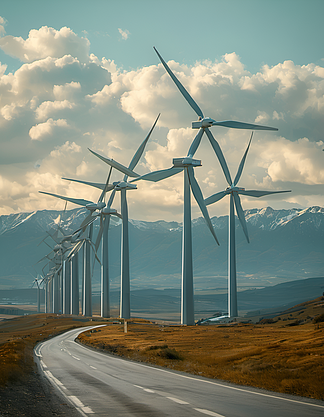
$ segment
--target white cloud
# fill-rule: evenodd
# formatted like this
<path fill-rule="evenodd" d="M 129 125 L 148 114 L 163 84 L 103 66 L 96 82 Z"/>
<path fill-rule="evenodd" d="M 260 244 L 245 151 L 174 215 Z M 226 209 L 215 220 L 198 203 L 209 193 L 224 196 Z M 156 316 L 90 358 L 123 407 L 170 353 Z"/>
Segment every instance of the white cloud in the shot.
<path fill-rule="evenodd" d="M 1 36 L 6 32 L 4 27 L 6 23 L 6 20 L 2 17 L 0 15 L 0 36 Z"/>
<path fill-rule="evenodd" d="M 49 116 L 54 114 L 62 110 L 71 109 L 75 107 L 75 103 L 71 103 L 71 102 L 67 100 L 62 100 L 64 101 L 44 101 L 35 111 L 37 120 L 44 120 L 48 118 Z"/>
<path fill-rule="evenodd" d="M 88 41 L 75 35 L 69 28 L 58 30 L 46 27 L 30 33 L 27 40 L 5 36 L 6 53 L 24 58 L 25 53 L 31 62 L 23 64 L 15 73 L 6 75 L 4 66 L 0 70 L 0 126 L 2 130 L 0 163 L 4 195 L 2 212 L 58 207 L 63 203 L 37 193 L 40 190 L 90 199 L 98 199 L 98 190 L 61 180 L 62 176 L 101 182 L 105 181 L 109 167 L 87 151 L 88 147 L 127 165 L 160 111 L 161 116 L 136 169 L 139 173 L 171 167 L 173 158 L 185 156 L 197 131 L 191 130 L 191 123 L 197 116 L 182 96 L 161 64 L 140 68 L 135 71 L 119 71 L 112 60 L 89 55 Z M 220 120 L 239 120 L 277 126 L 280 132 L 255 132 L 240 184 L 246 188 L 293 189 L 291 195 L 259 199 L 243 198 L 243 208 L 261 207 L 265 205 L 306 205 L 323 200 L 324 188 L 323 156 L 324 68 L 311 64 L 300 67 L 289 61 L 271 67 L 265 66 L 256 74 L 249 73 L 235 53 L 225 55 L 220 62 L 204 61 L 189 67 L 170 60 L 170 66 L 207 116 Z M 159 183 L 139 182 L 137 191 L 129 193 L 130 218 L 181 220 L 182 212 L 183 175 L 179 174 Z M 225 188 L 227 184 L 217 159 L 205 134 L 196 155 L 203 165 L 194 171 L 205 197 Z M 210 129 L 222 148 L 231 172 L 234 177 L 250 136 L 250 132 L 214 127 Z M 228 212 L 228 202 L 223 200 L 209 208 L 210 213 L 220 215 Z M 193 199 L 193 217 L 202 215 Z M 112 182 L 123 176 L 113 169 Z"/>
<path fill-rule="evenodd" d="M 80 38 L 69 28 L 63 27 L 59 30 L 55 30 L 54 28 L 43 26 L 38 30 L 34 29 L 29 32 L 29 37 L 25 40 L 20 37 L 16 37 L 9 35 L 5 36 L 0 39 L 0 48 L 8 54 L 16 57 L 25 62 L 31 62 L 48 57 L 57 58 L 67 55 L 78 56 L 78 59 L 82 62 L 87 62 L 89 53 L 90 44 L 87 38 Z"/>
<path fill-rule="evenodd" d="M 46 122 L 37 124 L 37 125 L 31 127 L 29 131 L 29 135 L 32 140 L 36 140 L 41 141 L 48 136 L 52 135 L 55 128 L 56 127 L 67 128 L 68 126 L 67 121 L 64 119 L 52 120 L 54 119 L 50 118 Z"/>
<path fill-rule="evenodd" d="M 130 34 L 131 33 L 127 30 L 123 30 L 120 28 L 118 28 L 118 30 L 121 35 L 123 40 L 127 40 Z"/>

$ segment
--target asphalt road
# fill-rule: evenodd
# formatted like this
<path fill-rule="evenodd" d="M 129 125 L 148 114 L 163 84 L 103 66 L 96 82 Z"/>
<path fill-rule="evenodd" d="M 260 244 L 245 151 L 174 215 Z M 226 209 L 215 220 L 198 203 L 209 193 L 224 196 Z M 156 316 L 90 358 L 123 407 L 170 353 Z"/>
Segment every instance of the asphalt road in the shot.
<path fill-rule="evenodd" d="M 151 417 L 169 416 L 176 417 L 188 416 L 193 417 L 213 416 L 218 417 L 324 417 L 324 402 L 273 393 L 268 391 L 242 387 L 210 379 L 193 376 L 183 373 L 145 365 L 96 351 L 82 346 L 74 341 L 78 334 L 86 329 L 82 328 L 73 330 L 38 345 L 35 350 L 42 370 L 51 382 L 76 408 L 84 416 L 92 414 L 98 416 L 124 417 L 128 416 Z"/>

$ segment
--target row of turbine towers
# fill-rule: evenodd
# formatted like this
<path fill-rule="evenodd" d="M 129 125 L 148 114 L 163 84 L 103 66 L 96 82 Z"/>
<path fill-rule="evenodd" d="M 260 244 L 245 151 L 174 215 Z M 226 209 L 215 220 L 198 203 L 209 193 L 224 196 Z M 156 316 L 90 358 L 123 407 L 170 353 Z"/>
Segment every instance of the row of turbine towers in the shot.
<path fill-rule="evenodd" d="M 219 244 L 206 206 L 215 203 L 227 195 L 230 195 L 228 269 L 228 317 L 238 317 L 237 298 L 235 240 L 235 210 L 248 242 L 249 238 L 244 214 L 239 195 L 258 197 L 288 191 L 273 191 L 247 190 L 237 185 L 241 177 L 254 130 L 278 131 L 277 128 L 229 120 L 219 122 L 209 117 L 205 117 L 203 112 L 154 47 L 162 64 L 181 93 L 198 117 L 198 121 L 192 122 L 192 128 L 198 130 L 185 157 L 173 158 L 173 167 L 148 173 L 141 176 L 134 171 L 143 153 L 160 115 L 158 115 L 152 127 L 132 158 L 128 167 L 108 157 L 103 156 L 89 149 L 91 153 L 110 166 L 106 183 L 97 183 L 67 178 L 63 179 L 88 185 L 100 189 L 101 193 L 97 202 L 81 199 L 67 197 L 47 192 L 39 192 L 85 207 L 89 212 L 79 228 L 70 235 L 52 236 L 56 242 L 56 251 L 50 259 L 49 271 L 44 279 L 48 303 L 47 309 L 57 310 L 60 299 L 64 314 L 79 314 L 76 310 L 76 303 L 79 307 L 78 268 L 78 254 L 82 246 L 84 262 L 82 286 L 82 314 L 88 316 L 92 314 L 91 295 L 91 249 L 100 263 L 96 254 L 102 241 L 101 268 L 101 317 L 110 317 L 109 296 L 109 278 L 108 235 L 110 216 L 119 216 L 122 222 L 121 259 L 120 317 L 126 319 L 130 318 L 130 272 L 127 191 L 137 189 L 135 182 L 141 180 L 157 182 L 182 172 L 184 177 L 183 227 L 182 234 L 182 269 L 181 292 L 181 324 L 190 325 L 194 324 L 194 301 L 191 216 L 191 193 L 194 197 L 216 243 Z M 229 186 L 225 189 L 205 199 L 194 174 L 194 168 L 202 165 L 200 160 L 193 158 L 205 133 L 216 155 Z M 222 151 L 210 129 L 213 125 L 237 129 L 252 130 L 251 137 L 233 181 Z M 121 193 L 121 214 L 111 207 L 117 191 Z M 120 181 L 109 184 L 112 168 L 124 175 Z M 100 226 L 95 242 L 93 242 L 93 223 L 99 216 Z M 108 201 L 106 196 L 107 192 L 111 192 Z"/>

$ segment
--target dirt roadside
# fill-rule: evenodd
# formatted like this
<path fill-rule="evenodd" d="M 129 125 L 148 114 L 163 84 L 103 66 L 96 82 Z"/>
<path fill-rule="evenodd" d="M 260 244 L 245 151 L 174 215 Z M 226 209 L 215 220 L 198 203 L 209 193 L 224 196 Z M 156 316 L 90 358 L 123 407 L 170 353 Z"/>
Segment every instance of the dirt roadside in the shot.
<path fill-rule="evenodd" d="M 4 388 L 0 386 L 0 416 L 7 416 L 14 417 L 23 416 L 30 417 L 59 416 L 80 417 L 79 413 L 59 392 L 56 388 L 52 386 L 45 376 L 42 376 L 36 363 L 34 371 L 27 375 L 21 380 L 9 384 Z"/>

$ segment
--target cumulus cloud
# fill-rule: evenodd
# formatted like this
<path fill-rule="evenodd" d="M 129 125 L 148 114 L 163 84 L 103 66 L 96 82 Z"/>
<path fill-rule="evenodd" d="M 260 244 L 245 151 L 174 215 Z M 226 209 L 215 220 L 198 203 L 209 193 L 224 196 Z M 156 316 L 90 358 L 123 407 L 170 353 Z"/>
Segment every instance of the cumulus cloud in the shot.
<path fill-rule="evenodd" d="M 197 132 L 191 129 L 191 123 L 197 116 L 182 96 L 161 64 L 140 68 L 134 71 L 120 71 L 112 59 L 91 55 L 88 39 L 77 37 L 70 28 L 57 29 L 44 27 L 30 32 L 27 40 L 7 35 L 0 39 L 1 48 L 24 62 L 16 72 L 5 75 L 5 66 L 0 68 L 0 75 L 1 179 L 3 194 L 2 213 L 59 207 L 63 203 L 39 194 L 38 190 L 97 200 L 98 190 L 79 184 L 63 181 L 61 177 L 105 182 L 109 167 L 87 151 L 88 147 L 127 166 L 160 112 L 161 116 L 136 169 L 140 174 L 172 166 L 172 158 L 185 156 Z M 237 53 L 229 53 L 219 61 L 208 60 L 189 66 L 170 60 L 169 65 L 206 115 L 218 120 L 234 120 L 271 125 L 279 128 L 279 132 L 255 132 L 239 186 L 252 189 L 293 189 L 291 194 L 258 199 L 242 198 L 244 209 L 269 205 L 279 208 L 297 205 L 324 204 L 323 140 L 324 100 L 324 68 L 311 64 L 300 66 L 289 60 L 271 67 L 265 65 L 255 74 L 248 72 Z M 181 220 L 183 200 L 183 175 L 179 174 L 160 183 L 137 182 L 138 190 L 129 194 L 130 218 Z M 202 160 L 202 166 L 194 170 L 205 197 L 226 188 L 227 184 L 215 154 L 204 134 L 195 157 Z M 213 126 L 211 130 L 219 143 L 234 177 L 250 136 L 250 132 Z M 209 207 L 210 214 L 220 215 L 228 212 L 228 203 L 225 199 Z M 112 181 L 123 179 L 121 174 L 113 169 Z M 193 216 L 201 216 L 200 211 L 193 199 Z"/>
<path fill-rule="evenodd" d="M 75 103 L 71 103 L 71 102 L 67 100 L 62 100 L 64 101 L 46 101 L 42 102 L 40 106 L 35 110 L 36 115 L 36 119 L 40 120 L 44 120 L 54 113 L 58 113 L 57 112 L 62 110 L 71 109 L 75 107 Z"/>
<path fill-rule="evenodd" d="M 87 38 L 80 38 L 69 28 L 63 26 L 60 30 L 56 30 L 53 28 L 44 26 L 37 30 L 35 29 L 30 31 L 27 39 L 25 40 L 21 37 L 16 37 L 9 35 L 5 36 L 0 39 L 0 48 L 9 55 L 17 57 L 23 62 L 31 62 L 48 57 L 58 58 L 67 55 L 77 56 L 81 62 L 87 62 L 89 59 L 89 52 L 90 44 Z"/>
<path fill-rule="evenodd" d="M 63 119 L 54 120 L 51 118 L 46 121 L 46 122 L 38 124 L 32 127 L 29 131 L 29 135 L 32 140 L 37 140 L 41 141 L 42 140 L 48 136 L 52 135 L 54 130 L 56 127 L 61 128 L 66 128 L 68 127 L 67 120 Z"/>

